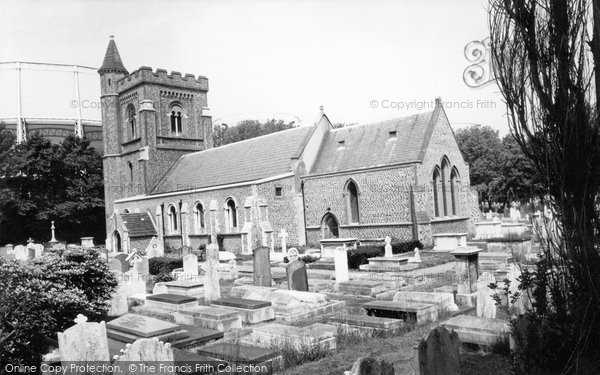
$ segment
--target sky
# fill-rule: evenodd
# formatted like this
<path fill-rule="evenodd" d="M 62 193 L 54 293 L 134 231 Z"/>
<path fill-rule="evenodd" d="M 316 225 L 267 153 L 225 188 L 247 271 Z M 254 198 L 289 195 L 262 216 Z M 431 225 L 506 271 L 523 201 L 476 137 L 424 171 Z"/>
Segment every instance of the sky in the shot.
<path fill-rule="evenodd" d="M 504 102 L 494 82 L 472 89 L 463 80 L 463 72 L 471 64 L 465 56 L 465 46 L 473 41 L 480 41 L 487 37 L 487 0 L 305 1 L 290 0 L 220 1 L 112 1 L 0 1 L 0 62 L 25 61 L 82 65 L 96 68 L 100 66 L 109 40 L 109 35 L 113 35 L 126 68 L 131 71 L 143 66 L 206 76 L 209 80 L 208 102 L 214 121 L 231 124 L 244 119 L 274 117 L 311 125 L 318 116 L 320 105 L 333 123 L 366 123 L 406 116 L 432 108 L 435 98 L 441 97 L 454 130 L 474 123 L 488 125 L 504 134 L 508 131 Z M 75 97 L 73 73 L 24 70 L 21 74 L 23 115 L 33 117 L 73 117 L 76 110 L 71 102 Z M 93 70 L 79 74 L 83 118 L 99 119 L 99 78 Z M 16 112 L 16 74 L 5 64 L 0 64 L 0 117 L 14 117 Z"/>

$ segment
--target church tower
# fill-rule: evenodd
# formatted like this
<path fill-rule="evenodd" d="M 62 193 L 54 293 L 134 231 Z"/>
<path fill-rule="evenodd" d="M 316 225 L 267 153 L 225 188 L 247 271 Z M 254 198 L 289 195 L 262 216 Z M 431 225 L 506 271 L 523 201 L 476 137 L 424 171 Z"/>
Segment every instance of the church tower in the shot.
<path fill-rule="evenodd" d="M 184 154 L 203 150 L 212 147 L 212 120 L 208 112 L 207 103 L 208 81 L 207 77 L 172 72 L 168 74 L 166 70 L 160 69 L 154 71 L 148 67 L 142 67 L 130 73 L 125 69 L 113 37 L 111 36 L 102 65 L 98 71 L 100 76 L 104 151 L 103 161 L 107 228 L 108 222 L 113 214 L 114 201 L 123 198 L 151 193 L 152 189 L 177 160 Z"/>

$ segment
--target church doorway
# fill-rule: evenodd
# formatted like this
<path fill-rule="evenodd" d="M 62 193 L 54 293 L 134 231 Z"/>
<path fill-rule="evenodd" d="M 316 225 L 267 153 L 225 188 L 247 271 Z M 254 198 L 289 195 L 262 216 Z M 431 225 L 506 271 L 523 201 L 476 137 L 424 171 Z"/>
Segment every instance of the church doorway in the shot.
<path fill-rule="evenodd" d="M 329 213 L 323 217 L 321 226 L 322 234 L 322 239 L 335 238 L 339 238 L 339 225 L 337 220 L 333 214 Z"/>
<path fill-rule="evenodd" d="M 119 232 L 116 229 L 113 234 L 113 248 L 115 252 L 122 252 L 121 239 Z"/>

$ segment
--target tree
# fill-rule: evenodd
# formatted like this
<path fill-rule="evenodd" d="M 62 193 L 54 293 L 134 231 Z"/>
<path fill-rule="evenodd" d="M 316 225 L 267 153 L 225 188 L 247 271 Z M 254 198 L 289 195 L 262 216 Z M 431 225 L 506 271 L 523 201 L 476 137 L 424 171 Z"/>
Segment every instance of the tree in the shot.
<path fill-rule="evenodd" d="M 487 202 L 490 209 L 493 201 L 503 201 L 502 180 L 502 168 L 504 155 L 504 148 L 497 131 L 489 126 L 474 125 L 466 128 L 460 129 L 456 132 L 456 139 L 459 147 L 466 161 L 469 165 L 471 186 L 473 186 L 480 191 L 480 199 Z"/>
<path fill-rule="evenodd" d="M 66 137 L 60 145 L 53 144 L 47 139 L 34 132 L 27 141 L 13 147 L 1 156 L 0 167 L 4 176 L 2 194 L 5 199 L 2 209 L 2 213 L 5 219 L 2 223 L 1 235 L 4 242 L 22 243 L 30 236 L 39 241 L 50 239 L 50 221 L 54 220 L 59 228 L 64 228 L 61 234 L 63 240 L 77 241 L 83 236 L 93 236 L 100 239 L 104 238 L 104 215 L 103 178 L 101 156 L 90 145 L 89 141 L 72 136 Z"/>
<path fill-rule="evenodd" d="M 214 142 L 214 146 L 216 147 L 268 134 L 279 131 L 290 129 L 294 127 L 294 122 L 286 123 L 281 120 L 277 120 L 272 119 L 263 123 L 256 120 L 246 120 L 242 121 L 235 126 L 230 127 L 226 124 L 216 125 L 213 132 Z"/>
<path fill-rule="evenodd" d="M 543 242 L 543 260 L 538 263 L 531 279 L 536 299 L 532 311 L 517 320 L 515 327 L 525 326 L 516 337 L 517 371 L 523 373 L 561 369 L 563 373 L 598 373 L 600 369 L 600 259 L 598 200 L 600 189 L 600 139 L 598 115 L 600 107 L 600 10 L 598 1 L 593 1 L 593 27 L 591 27 L 590 2 L 585 0 L 492 0 L 489 21 L 494 74 L 506 103 L 509 125 L 517 143 L 543 180 L 544 191 L 557 223 L 559 241 Z M 547 338 L 555 336 L 556 331 L 561 334 L 561 345 Z"/>
<path fill-rule="evenodd" d="M 0 339 L 0 363 L 39 365 L 42 355 L 47 351 L 46 337 L 55 338 L 56 332 L 64 330 L 73 324 L 73 319 L 79 314 L 84 314 L 92 321 L 100 321 L 106 318 L 109 300 L 117 285 L 117 281 L 105 261 L 96 250 L 69 250 L 62 253 L 46 253 L 41 260 L 20 261 L 8 260 L 0 257 Z"/>
<path fill-rule="evenodd" d="M 502 178 L 499 185 L 499 189 L 503 192 L 504 202 L 507 204 L 512 201 L 525 202 L 532 198 L 543 196 L 543 188 L 539 177 L 536 172 L 531 160 L 526 157 L 518 143 L 510 133 L 502 139 L 503 153 L 501 171 Z"/>

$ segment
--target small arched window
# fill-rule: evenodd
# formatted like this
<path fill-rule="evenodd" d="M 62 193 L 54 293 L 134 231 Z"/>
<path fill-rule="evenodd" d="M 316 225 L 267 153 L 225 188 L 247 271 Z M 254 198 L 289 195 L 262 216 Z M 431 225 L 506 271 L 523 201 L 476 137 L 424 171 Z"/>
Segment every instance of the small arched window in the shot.
<path fill-rule="evenodd" d="M 434 216 L 437 217 L 442 216 L 443 211 L 440 193 L 441 185 L 441 179 L 439 166 L 434 169 L 432 183 L 434 210 Z"/>
<path fill-rule="evenodd" d="M 359 223 L 359 212 L 358 189 L 356 183 L 351 180 L 347 183 L 345 191 L 347 215 L 348 219 L 348 223 Z"/>
<path fill-rule="evenodd" d="M 135 108 L 131 103 L 127 108 L 127 119 L 129 135 L 130 139 L 134 139 L 137 137 L 136 114 Z"/>
<path fill-rule="evenodd" d="M 178 136 L 182 135 L 182 109 L 180 105 L 176 104 L 175 104 L 171 106 L 170 113 L 170 119 L 171 131 L 172 135 Z"/>
<path fill-rule="evenodd" d="M 177 212 L 175 206 L 171 205 L 168 210 L 169 222 L 169 227 L 170 233 L 176 233 L 178 229 L 178 227 Z"/>
<path fill-rule="evenodd" d="M 441 178 L 442 190 L 443 212 L 443 216 L 449 216 L 451 211 L 451 195 L 449 183 L 450 175 L 450 164 L 447 158 L 444 157 L 441 164 Z"/>
<path fill-rule="evenodd" d="M 132 184 L 134 183 L 134 175 L 133 166 L 132 162 L 128 162 L 129 178 L 129 183 Z"/>
<path fill-rule="evenodd" d="M 452 201 L 452 215 L 458 215 L 460 210 L 459 211 L 460 193 L 460 184 L 458 170 L 455 168 L 453 168 L 450 175 L 451 203 Z"/>
<path fill-rule="evenodd" d="M 228 228 L 231 230 L 235 228 L 237 228 L 237 211 L 235 202 L 232 198 L 228 198 L 226 202 L 226 208 L 227 218 Z"/>
<path fill-rule="evenodd" d="M 204 228 L 205 230 L 205 218 L 204 214 L 205 214 L 203 206 L 199 201 L 195 206 L 194 209 L 195 221 L 198 232 L 201 232 Z"/>

